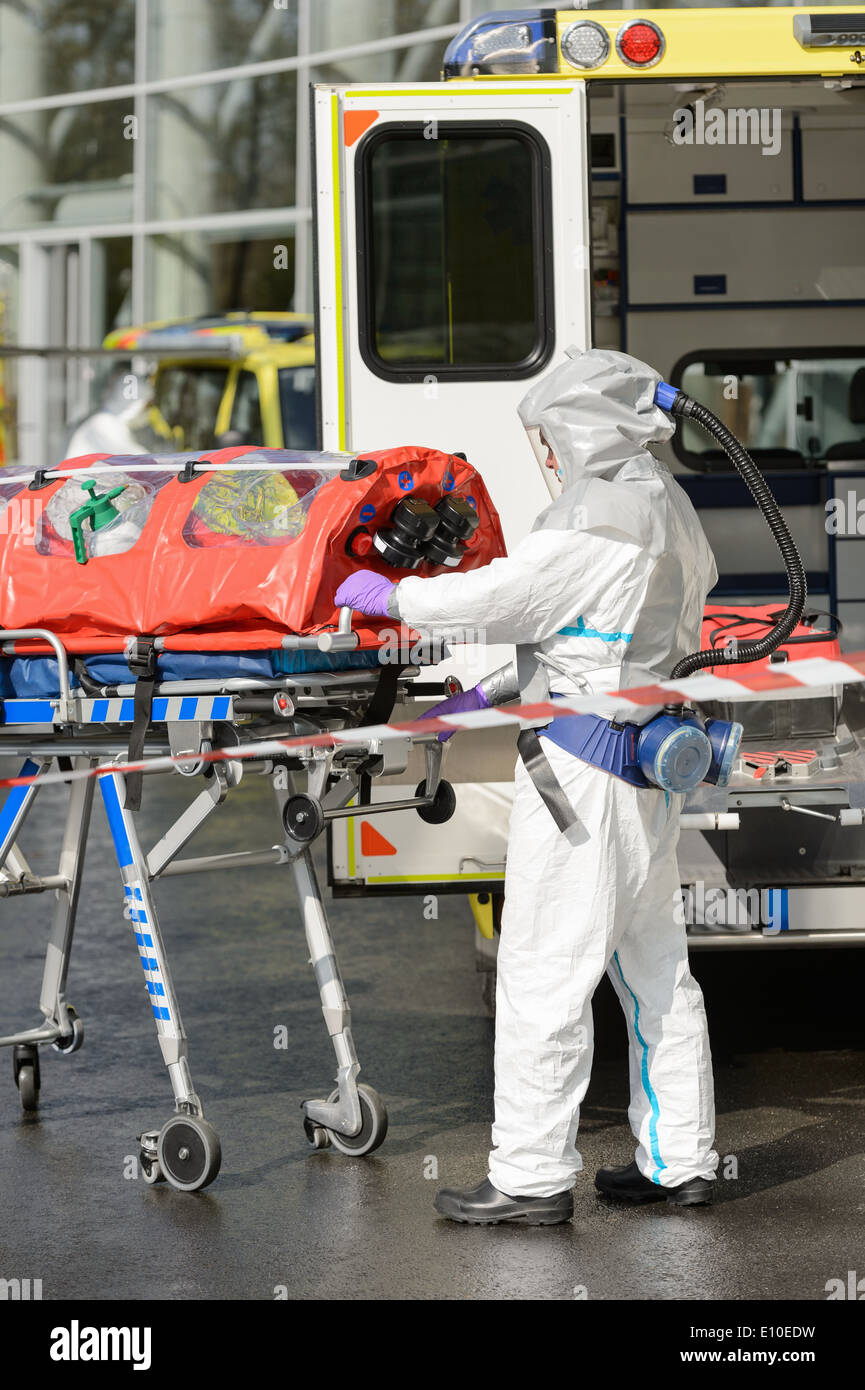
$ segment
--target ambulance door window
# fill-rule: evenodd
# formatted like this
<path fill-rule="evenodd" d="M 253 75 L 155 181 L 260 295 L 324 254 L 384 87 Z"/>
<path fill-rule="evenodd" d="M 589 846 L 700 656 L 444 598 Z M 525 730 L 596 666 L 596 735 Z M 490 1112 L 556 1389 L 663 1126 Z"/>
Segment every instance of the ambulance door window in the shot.
<path fill-rule="evenodd" d="M 688 354 L 672 369 L 671 380 L 719 416 L 743 443 L 761 467 L 793 468 L 865 459 L 865 353 L 860 349 L 812 349 L 795 356 L 786 349 L 753 349 L 723 349 Z M 699 471 L 729 470 L 731 466 L 724 452 L 704 433 L 684 419 L 674 439 L 673 449 L 682 462 Z"/>
<path fill-rule="evenodd" d="M 534 374 L 548 358 L 553 346 L 552 268 L 549 262 L 550 181 L 548 148 L 537 132 L 522 124 L 439 123 L 435 138 L 427 138 L 423 124 L 391 124 L 371 134 L 358 149 L 360 349 L 370 370 L 388 380 L 421 380 L 427 374 L 457 379 L 517 378 Z"/>

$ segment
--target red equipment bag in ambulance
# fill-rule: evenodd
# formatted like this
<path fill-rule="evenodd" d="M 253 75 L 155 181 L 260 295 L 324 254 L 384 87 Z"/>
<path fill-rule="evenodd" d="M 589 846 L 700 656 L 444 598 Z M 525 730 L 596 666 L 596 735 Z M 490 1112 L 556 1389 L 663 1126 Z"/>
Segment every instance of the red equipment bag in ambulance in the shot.
<path fill-rule="evenodd" d="M 715 717 L 743 722 L 745 741 L 784 741 L 834 736 L 837 730 L 843 691 L 843 687 L 828 687 L 804 698 L 749 701 L 742 703 L 713 702 L 704 708 Z M 764 638 L 784 612 L 784 605 L 707 605 L 704 611 L 701 640 L 701 649 L 718 648 L 719 664 L 706 669 L 721 678 L 731 671 L 724 659 L 722 651 L 733 643 Z M 819 656 L 831 660 L 841 658 L 835 620 L 828 613 L 806 612 L 790 637 L 766 659 L 733 667 L 734 676 L 746 678 L 749 673 L 774 667 L 785 662 Z"/>

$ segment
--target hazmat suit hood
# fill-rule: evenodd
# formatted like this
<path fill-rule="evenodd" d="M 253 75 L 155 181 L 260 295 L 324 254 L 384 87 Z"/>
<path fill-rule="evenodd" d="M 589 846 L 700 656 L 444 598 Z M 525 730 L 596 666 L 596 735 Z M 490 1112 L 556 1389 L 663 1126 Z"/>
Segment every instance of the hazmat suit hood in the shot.
<path fill-rule="evenodd" d="M 525 395 L 517 410 L 543 468 L 547 444 L 556 455 L 559 480 L 563 491 L 588 478 L 614 480 L 623 467 L 650 444 L 668 441 L 675 429 L 667 414 L 653 402 L 661 376 L 648 365 L 625 354 L 602 349 L 581 350 L 572 346 L 567 351 L 567 360 L 543 378 Z"/>
<path fill-rule="evenodd" d="M 654 457 L 649 447 L 667 441 L 675 431 L 672 419 L 653 402 L 660 375 L 645 363 L 622 353 L 601 349 L 583 350 L 569 347 L 566 361 L 537 383 L 517 407 L 554 501 L 536 519 L 533 530 L 591 531 L 653 549 L 659 534 L 654 511 L 665 506 L 666 487 L 660 475 L 667 473 L 666 465 Z M 557 464 L 555 476 L 544 464 L 548 445 L 553 451 Z"/>

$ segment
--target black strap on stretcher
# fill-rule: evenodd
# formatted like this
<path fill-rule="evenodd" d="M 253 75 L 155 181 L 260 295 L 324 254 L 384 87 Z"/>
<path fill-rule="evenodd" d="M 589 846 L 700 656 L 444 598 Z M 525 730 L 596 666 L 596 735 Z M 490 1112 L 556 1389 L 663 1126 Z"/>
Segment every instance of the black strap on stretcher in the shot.
<path fill-rule="evenodd" d="M 86 666 L 86 661 L 84 657 L 77 656 L 73 658 L 73 672 L 86 696 L 97 699 L 102 693 L 102 687 L 89 673 Z"/>
<path fill-rule="evenodd" d="M 391 715 L 395 704 L 398 682 L 404 667 L 395 663 L 382 666 L 376 687 L 358 727 L 369 726 L 387 722 Z"/>
<path fill-rule="evenodd" d="M 131 642 L 126 652 L 126 658 L 131 674 L 136 677 L 134 697 L 134 717 L 128 743 L 128 757 L 130 762 L 139 761 L 143 755 L 146 732 L 151 722 L 156 675 L 157 656 L 153 637 L 138 637 Z M 142 791 L 143 775 L 140 771 L 132 771 L 126 774 L 125 810 L 140 811 Z"/>
<path fill-rule="evenodd" d="M 557 827 L 563 833 L 576 823 L 578 819 L 564 790 L 561 785 L 543 748 L 537 732 L 534 728 L 525 728 L 518 737 L 517 744 L 519 754 L 541 798 L 552 816 Z"/>
<path fill-rule="evenodd" d="M 389 664 L 382 667 L 376 687 L 357 727 L 365 727 L 387 722 L 392 713 L 395 703 L 399 677 L 404 668 L 397 664 Z M 363 806 L 371 805 L 371 793 L 372 779 L 370 770 L 382 760 L 376 756 L 368 759 L 360 767 L 358 803 Z"/>

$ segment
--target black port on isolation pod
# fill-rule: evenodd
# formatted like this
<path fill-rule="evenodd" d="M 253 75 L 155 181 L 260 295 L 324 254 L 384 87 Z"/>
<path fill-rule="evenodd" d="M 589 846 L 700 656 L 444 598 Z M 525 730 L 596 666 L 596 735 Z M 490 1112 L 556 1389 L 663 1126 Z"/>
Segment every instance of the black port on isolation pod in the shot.
<path fill-rule="evenodd" d="M 405 498 L 398 503 L 391 514 L 391 526 L 375 533 L 373 542 L 376 549 L 388 564 L 395 567 L 413 569 L 418 567 L 425 557 L 424 548 L 441 522 L 438 514 L 427 502 L 418 498 Z"/>
<path fill-rule="evenodd" d="M 468 501 L 461 497 L 445 497 L 436 505 L 435 512 L 438 519 L 438 524 L 434 535 L 424 548 L 424 558 L 431 564 L 455 567 L 460 563 L 465 549 L 465 542 L 473 535 L 479 524 L 478 514 Z"/>

